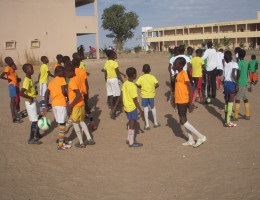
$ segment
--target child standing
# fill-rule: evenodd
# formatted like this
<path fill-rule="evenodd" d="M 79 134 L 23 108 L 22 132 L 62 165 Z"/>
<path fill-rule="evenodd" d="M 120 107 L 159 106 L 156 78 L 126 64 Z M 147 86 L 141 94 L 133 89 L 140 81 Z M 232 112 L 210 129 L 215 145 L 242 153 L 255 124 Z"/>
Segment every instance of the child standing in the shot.
<path fill-rule="evenodd" d="M 237 73 L 238 84 L 239 90 L 236 95 L 235 100 L 235 110 L 234 119 L 237 120 L 238 118 L 240 103 L 240 99 L 243 98 L 245 107 L 245 119 L 248 120 L 250 119 L 249 112 L 248 92 L 247 86 L 248 86 L 247 78 L 248 74 L 248 65 L 244 58 L 246 55 L 246 51 L 242 49 L 239 52 L 239 59 Z"/>
<path fill-rule="evenodd" d="M 218 90 L 221 90 L 221 85 L 223 72 L 224 60 L 224 55 L 223 51 L 224 53 L 223 49 L 219 49 L 217 52 L 217 58 L 218 62 L 217 71 L 217 86 Z"/>
<path fill-rule="evenodd" d="M 62 66 L 63 58 L 64 57 L 60 54 L 59 54 L 56 56 L 57 62 L 54 66 L 54 72 L 56 68 L 56 67 L 61 66 Z"/>
<path fill-rule="evenodd" d="M 160 124 L 158 124 L 157 119 L 155 106 L 154 105 L 155 89 L 159 87 L 159 85 L 157 79 L 152 75 L 150 73 L 151 70 L 149 65 L 148 64 L 144 64 L 146 65 L 143 65 L 143 69 L 144 75 L 140 76 L 136 82 L 137 87 L 141 88 L 142 104 L 142 105 L 144 108 L 145 127 L 146 130 L 150 130 L 149 121 L 148 116 L 149 110 L 148 106 L 150 105 L 152 112 L 154 120 L 154 128 L 160 127 Z"/>
<path fill-rule="evenodd" d="M 46 104 L 46 108 L 44 111 L 45 116 L 47 113 L 48 107 L 49 97 L 51 94 L 52 100 L 52 108 L 55 119 L 58 124 L 59 122 L 59 141 L 57 149 L 59 150 L 63 150 L 71 148 L 71 145 L 67 144 L 64 143 L 64 138 L 66 126 L 67 109 L 66 108 L 67 103 L 66 102 L 66 97 L 67 95 L 65 90 L 67 85 L 64 76 L 64 69 L 62 66 L 58 66 L 55 70 L 55 77 L 49 84 L 46 92 L 45 99 Z"/>
<path fill-rule="evenodd" d="M 124 84 L 123 83 L 121 96 L 124 107 L 125 112 L 127 117 L 129 121 L 128 124 L 128 136 L 125 144 L 129 144 L 129 147 L 139 147 L 144 145 L 141 143 L 136 143 L 134 139 L 135 137 L 135 129 L 134 131 L 136 120 L 138 119 L 138 115 L 137 108 L 139 111 L 142 118 L 143 116 L 143 112 L 138 102 L 137 86 L 133 83 L 137 76 L 136 69 L 132 67 L 131 67 L 126 70 L 127 77 L 128 75 L 128 79 Z"/>
<path fill-rule="evenodd" d="M 189 140 L 181 145 L 187 146 L 191 145 L 189 146 L 197 147 L 199 146 L 207 140 L 205 136 L 203 135 L 190 124 L 187 120 L 187 111 L 189 108 L 189 112 L 193 112 L 192 97 L 192 89 L 193 89 L 190 81 L 188 75 L 183 69 L 186 64 L 186 62 L 185 58 L 181 57 L 180 57 L 175 60 L 174 70 L 178 70 L 179 73 L 177 74 L 175 88 L 175 101 L 177 105 L 179 117 L 180 117 L 180 124 L 185 126 L 184 127 L 186 128 L 188 135 Z M 198 139 L 195 145 L 195 143 L 192 134 L 193 132 L 198 138 Z"/>
<path fill-rule="evenodd" d="M 238 89 L 237 82 L 236 71 L 238 68 L 238 67 L 237 63 L 232 61 L 232 55 L 231 51 L 226 51 L 224 54 L 224 58 L 226 63 L 223 71 L 224 81 L 224 95 L 226 103 L 225 108 L 225 122 L 224 126 L 227 127 L 234 127 L 238 125 L 233 123 L 230 120 L 231 115 L 232 113 L 233 103 L 235 96 L 236 92 Z"/>
<path fill-rule="evenodd" d="M 251 60 L 248 64 L 250 79 L 251 83 L 250 81 L 250 89 L 251 93 L 253 89 L 253 86 L 257 84 L 258 80 L 258 62 L 259 64 L 258 60 L 257 60 L 255 55 L 253 55 L 251 56 Z"/>
<path fill-rule="evenodd" d="M 40 111 L 39 105 L 36 99 L 37 92 L 36 91 L 35 86 L 31 78 L 31 77 L 34 73 L 34 70 L 32 65 L 27 63 L 28 64 L 24 64 L 22 68 L 26 75 L 26 76 L 23 82 L 23 86 L 20 93 L 23 98 L 25 98 L 25 104 L 29 119 L 32 122 L 30 132 L 30 136 L 28 142 L 28 144 L 41 144 L 42 142 L 38 140 L 41 136 L 39 133 L 39 128 L 37 124 L 37 123 L 39 116 L 39 109 Z M 36 138 L 34 138 L 34 136 L 36 133 Z"/>

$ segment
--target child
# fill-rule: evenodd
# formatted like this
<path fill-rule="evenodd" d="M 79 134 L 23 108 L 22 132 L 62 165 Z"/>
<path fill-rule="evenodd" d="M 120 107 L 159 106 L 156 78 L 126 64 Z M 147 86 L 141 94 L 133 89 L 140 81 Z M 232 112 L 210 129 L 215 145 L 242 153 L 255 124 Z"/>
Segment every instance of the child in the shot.
<path fill-rule="evenodd" d="M 7 65 L 4 72 L 1 74 L 0 78 L 8 81 L 9 96 L 11 100 L 10 102 L 10 106 L 12 118 L 13 123 L 21 123 L 22 121 L 18 119 L 16 115 L 17 113 L 17 105 L 15 100 L 17 95 L 18 76 L 17 75 L 15 71 L 17 69 L 15 64 L 12 58 L 10 57 L 6 57 L 5 60 L 5 62 Z"/>
<path fill-rule="evenodd" d="M 40 72 L 38 77 L 38 81 L 40 86 L 40 95 L 42 96 L 41 107 L 42 105 L 42 110 L 45 110 L 45 93 L 47 89 L 49 78 L 49 76 L 54 77 L 50 72 L 49 69 L 48 65 L 47 65 L 49 62 L 48 58 L 46 56 L 43 56 L 42 55 L 41 60 L 43 64 L 40 69 Z"/>
<path fill-rule="evenodd" d="M 87 144 L 94 145 L 95 143 L 90 134 L 88 130 L 88 128 L 84 121 L 85 115 L 83 91 L 82 83 L 80 78 L 75 74 L 75 69 L 73 65 L 70 64 L 66 66 L 65 71 L 66 77 L 70 78 L 70 81 L 68 85 L 68 90 L 69 104 L 67 107 L 67 111 L 70 116 L 71 120 L 72 120 L 74 129 L 78 137 L 79 141 L 79 146 L 75 146 L 81 148 L 85 148 Z M 84 144 L 80 127 L 80 125 L 86 135 L 87 139 L 86 144 Z"/>
<path fill-rule="evenodd" d="M 54 72 L 56 68 L 56 67 L 61 66 L 62 66 L 63 58 L 64 57 L 60 54 L 59 54 L 56 56 L 57 62 L 54 67 Z"/>
<path fill-rule="evenodd" d="M 192 105 L 194 105 L 195 99 L 196 99 L 198 94 L 199 94 L 200 99 L 201 103 L 203 101 L 202 90 L 202 71 L 206 72 L 204 60 L 201 58 L 202 54 L 202 50 L 201 49 L 197 49 L 196 52 L 196 57 L 192 58 L 190 64 L 191 62 L 192 68 L 192 78 L 195 84 L 195 89 L 193 95 L 192 101 Z"/>
<path fill-rule="evenodd" d="M 35 86 L 31 78 L 31 77 L 34 73 L 34 70 L 32 65 L 27 63 L 25 64 L 24 64 L 22 68 L 26 75 L 26 76 L 23 82 L 23 86 L 20 93 L 21 93 L 21 96 L 25 98 L 25 104 L 29 119 L 32 122 L 30 132 L 30 136 L 28 142 L 28 144 L 41 144 L 42 142 L 38 140 L 37 141 L 37 137 L 38 139 L 42 137 L 39 133 L 39 128 L 37 124 L 37 123 L 39 116 L 39 105 L 36 99 L 37 92 L 36 91 Z M 36 133 L 36 138 L 34 138 L 34 136 Z"/>
<path fill-rule="evenodd" d="M 110 115 L 112 119 L 115 119 L 116 116 L 115 115 L 116 109 L 119 103 L 120 99 L 120 92 L 119 79 L 123 84 L 124 82 L 120 74 L 118 67 L 119 67 L 117 62 L 115 61 L 117 58 L 117 54 L 111 50 L 108 50 L 106 53 L 108 59 L 105 64 L 104 68 L 105 72 L 105 77 L 107 89 L 107 96 L 110 96 L 110 102 L 111 110 Z M 117 101 L 114 103 L 115 99 Z"/>
<path fill-rule="evenodd" d="M 236 47 L 234 50 L 235 58 L 236 63 L 240 62 L 239 61 L 239 51 L 242 49 L 240 47 Z"/>
<path fill-rule="evenodd" d="M 184 127 L 186 128 L 188 135 L 189 140 L 181 145 L 187 146 L 190 145 L 190 146 L 197 147 L 199 146 L 207 140 L 205 136 L 203 135 L 192 126 L 187 120 L 187 109 L 189 109 L 189 113 L 193 111 L 192 100 L 192 86 L 190 81 L 188 75 L 183 69 L 186 64 L 186 62 L 185 58 L 181 57 L 180 57 L 176 59 L 174 67 L 174 70 L 176 70 L 179 72 L 176 78 L 175 91 L 175 101 L 177 104 L 178 112 L 180 119 L 180 124 L 185 126 Z M 196 141 L 196 145 L 192 136 L 192 132 L 193 133 L 198 137 L 197 143 Z"/>
<path fill-rule="evenodd" d="M 49 98 L 50 94 L 52 98 L 52 107 L 55 119 L 58 124 L 59 122 L 59 142 L 57 148 L 59 150 L 63 150 L 71 148 L 71 145 L 67 144 L 64 143 L 64 138 L 66 126 L 67 109 L 66 108 L 66 98 L 65 98 L 67 95 L 65 90 L 67 85 L 64 76 L 64 69 L 62 66 L 58 66 L 55 70 L 55 77 L 49 84 L 46 93 L 45 98 L 46 106 L 46 110 L 45 108 L 44 113 L 46 116 L 48 107 Z"/>
<path fill-rule="evenodd" d="M 141 117 L 143 117 L 143 112 L 138 102 L 137 86 L 133 83 L 137 76 L 136 69 L 132 67 L 131 67 L 126 70 L 127 77 L 128 75 L 128 79 L 124 84 L 123 83 L 121 96 L 124 107 L 124 110 L 129 121 L 128 124 L 128 136 L 125 144 L 129 144 L 129 147 L 139 147 L 144 145 L 141 143 L 136 143 L 134 139 L 135 137 L 135 123 L 138 118 L 138 114 L 137 109 L 139 110 Z"/>
<path fill-rule="evenodd" d="M 151 71 L 150 67 L 148 64 L 144 64 L 146 65 L 143 65 L 143 69 L 144 75 L 138 78 L 138 79 L 136 82 L 137 87 L 141 88 L 142 104 L 142 105 L 144 108 L 145 128 L 146 130 L 150 130 L 148 115 L 149 110 L 148 105 L 150 105 L 152 112 L 154 120 L 154 128 L 160 127 L 160 124 L 157 123 L 157 119 L 155 106 L 154 105 L 155 89 L 159 87 L 159 85 L 157 79 L 152 75 L 150 75 L 150 71 Z"/>
<path fill-rule="evenodd" d="M 194 50 L 193 48 L 189 46 L 187 49 L 187 54 L 184 54 L 191 59 L 192 59 L 192 55 Z"/>
<path fill-rule="evenodd" d="M 70 64 L 71 64 L 71 61 L 69 56 L 64 56 L 62 61 L 64 66 L 65 67 Z"/>
<path fill-rule="evenodd" d="M 224 53 L 223 49 L 219 49 L 217 53 L 218 66 L 217 67 L 217 82 L 216 82 L 218 90 L 221 90 L 221 85 L 223 72 L 224 60 L 224 55 L 223 51 Z"/>
<path fill-rule="evenodd" d="M 169 62 L 171 58 L 174 57 L 174 48 L 171 48 L 170 46 L 169 51 L 170 55 L 169 56 Z"/>
<path fill-rule="evenodd" d="M 84 70 L 86 73 L 86 68 L 84 60 L 84 54 L 80 53 L 78 53 L 80 61 L 80 65 L 79 68 Z M 87 75 L 89 75 L 88 73 Z"/>
<path fill-rule="evenodd" d="M 247 78 L 248 72 L 248 65 L 244 58 L 246 55 L 246 51 L 242 49 L 239 52 L 239 60 L 238 64 L 239 68 L 237 70 L 237 75 L 239 91 L 237 93 L 235 99 L 235 109 L 234 120 L 237 120 L 238 118 L 239 109 L 240 105 L 240 99 L 243 98 L 245 107 L 245 119 L 248 120 L 250 119 L 249 112 L 248 92 L 247 86 L 248 86 Z"/>
<path fill-rule="evenodd" d="M 224 95 L 226 103 L 225 108 L 225 121 L 224 126 L 227 127 L 234 127 L 238 125 L 231 122 L 230 123 L 230 118 L 232 113 L 233 103 L 237 89 L 238 89 L 237 84 L 237 78 L 235 74 L 238 67 L 237 63 L 232 61 L 232 55 L 231 51 L 226 51 L 224 54 L 224 58 L 226 63 L 223 71 L 224 81 Z"/>
<path fill-rule="evenodd" d="M 256 60 L 256 56 L 254 55 L 251 56 L 251 60 L 248 64 L 250 79 L 251 83 L 250 81 L 250 90 L 248 90 L 252 92 L 253 88 L 253 86 L 257 84 L 258 80 L 258 60 Z"/>

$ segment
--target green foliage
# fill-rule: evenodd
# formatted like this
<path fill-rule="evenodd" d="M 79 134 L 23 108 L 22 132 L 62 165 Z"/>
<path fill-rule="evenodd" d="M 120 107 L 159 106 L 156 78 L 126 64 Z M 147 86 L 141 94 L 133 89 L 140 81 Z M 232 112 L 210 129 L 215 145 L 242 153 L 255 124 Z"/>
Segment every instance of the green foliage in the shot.
<path fill-rule="evenodd" d="M 245 48 L 245 44 L 242 42 L 240 42 L 239 46 L 242 50 L 243 49 Z"/>
<path fill-rule="evenodd" d="M 134 51 L 136 54 L 136 55 L 140 52 L 142 48 L 138 45 L 139 46 L 134 47 Z"/>
<path fill-rule="evenodd" d="M 214 47 L 217 51 L 220 47 L 221 45 L 221 43 L 220 43 L 216 41 L 215 43 L 214 41 Z"/>
<path fill-rule="evenodd" d="M 227 49 L 229 49 L 230 43 L 230 38 L 228 38 L 224 37 L 223 42 L 223 46 Z"/>
<path fill-rule="evenodd" d="M 115 4 L 110 7 L 105 9 L 104 10 L 101 18 L 102 22 L 102 28 L 111 32 L 105 36 L 109 38 L 114 38 L 114 41 L 113 41 L 116 45 L 116 49 L 120 51 L 123 49 L 123 44 L 129 39 L 133 38 L 134 34 L 132 30 L 134 30 L 139 24 L 138 15 L 134 12 L 126 12 L 125 13 L 126 9 L 124 6 Z"/>
<path fill-rule="evenodd" d="M 252 40 L 249 44 L 249 48 L 252 50 L 256 49 L 255 48 L 255 44 Z"/>
<path fill-rule="evenodd" d="M 202 49 L 205 47 L 206 43 L 207 42 L 203 42 L 201 43 Z"/>

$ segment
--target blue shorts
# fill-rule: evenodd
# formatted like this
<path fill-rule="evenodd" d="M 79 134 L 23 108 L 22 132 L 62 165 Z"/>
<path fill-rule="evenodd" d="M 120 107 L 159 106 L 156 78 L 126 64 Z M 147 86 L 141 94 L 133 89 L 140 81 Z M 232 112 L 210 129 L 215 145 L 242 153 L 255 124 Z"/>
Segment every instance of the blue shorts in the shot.
<path fill-rule="evenodd" d="M 126 117 L 127 115 L 128 120 L 138 120 L 138 113 L 136 108 L 135 110 L 134 110 L 131 112 L 126 112 Z"/>
<path fill-rule="evenodd" d="M 9 91 L 9 97 L 16 97 L 17 93 L 17 87 L 12 84 L 10 84 L 8 85 Z"/>
<path fill-rule="evenodd" d="M 148 107 L 149 104 L 151 108 L 152 107 L 153 109 L 154 105 L 154 98 L 142 98 L 142 106 L 144 107 Z"/>
<path fill-rule="evenodd" d="M 235 94 L 236 92 L 236 87 L 234 82 L 229 81 L 225 81 L 224 84 L 224 96 L 226 101 L 229 101 L 229 98 L 231 94 Z"/>

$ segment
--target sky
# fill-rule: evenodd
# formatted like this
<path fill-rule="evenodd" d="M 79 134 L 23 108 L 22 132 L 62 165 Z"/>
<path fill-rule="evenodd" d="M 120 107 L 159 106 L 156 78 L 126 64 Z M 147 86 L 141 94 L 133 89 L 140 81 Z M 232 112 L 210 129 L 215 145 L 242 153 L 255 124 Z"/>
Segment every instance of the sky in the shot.
<path fill-rule="evenodd" d="M 110 45 L 114 46 L 111 38 L 107 38 L 105 35 L 109 33 L 101 27 L 102 23 L 101 18 L 104 9 L 109 7 L 114 4 L 119 4 L 125 7 L 127 12 L 134 11 L 139 17 L 139 26 L 134 31 L 134 36 L 132 39 L 128 40 L 124 47 L 127 48 L 132 48 L 138 45 L 141 45 L 141 27 L 147 26 L 155 28 L 175 26 L 212 23 L 244 20 L 257 19 L 257 12 L 260 11 L 260 0 L 98 0 L 98 8 L 99 42 L 100 48 L 108 47 Z M 76 8 L 76 15 L 81 16 L 94 16 L 94 5 L 90 4 Z M 95 46 L 95 35 L 82 36 L 78 36 L 78 46 L 83 44 L 87 50 L 89 46 Z"/>

